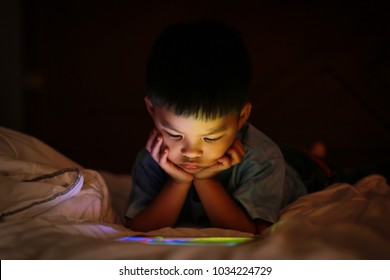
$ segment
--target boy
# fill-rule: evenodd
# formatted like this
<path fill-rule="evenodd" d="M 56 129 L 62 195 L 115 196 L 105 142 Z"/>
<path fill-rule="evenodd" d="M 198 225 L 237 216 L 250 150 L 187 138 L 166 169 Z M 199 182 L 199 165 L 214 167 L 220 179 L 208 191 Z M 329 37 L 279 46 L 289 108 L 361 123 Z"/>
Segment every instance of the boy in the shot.
<path fill-rule="evenodd" d="M 132 174 L 133 183 L 126 218 L 126 226 L 136 231 L 146 231 L 185 224 L 217 227 L 255 233 L 259 233 L 277 220 L 281 208 L 307 192 L 297 173 L 285 163 L 281 152 L 276 144 L 247 122 L 251 112 L 251 104 L 247 101 L 251 77 L 251 66 L 250 59 L 245 47 L 238 34 L 222 24 L 210 22 L 197 22 L 178 25 L 168 28 L 157 41 L 152 50 L 147 67 L 146 81 L 147 87 L 146 107 L 154 121 L 155 127 L 148 139 L 145 150 L 139 153 Z"/>

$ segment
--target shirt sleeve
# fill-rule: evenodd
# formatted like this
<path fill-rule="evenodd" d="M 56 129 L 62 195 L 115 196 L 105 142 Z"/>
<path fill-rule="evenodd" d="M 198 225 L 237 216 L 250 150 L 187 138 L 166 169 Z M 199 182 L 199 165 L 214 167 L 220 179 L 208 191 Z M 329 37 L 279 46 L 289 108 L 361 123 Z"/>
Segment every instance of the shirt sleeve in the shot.
<path fill-rule="evenodd" d="M 161 190 L 161 189 L 166 183 L 168 179 L 166 174 L 154 160 L 144 148 L 138 155 L 133 168 L 132 173 L 132 186 L 129 198 L 127 212 L 126 210 L 125 216 L 129 218 L 133 218 L 148 205 L 151 203 Z"/>
<path fill-rule="evenodd" d="M 292 168 L 287 165 L 279 148 L 273 141 L 250 124 L 245 125 L 240 133 L 240 139 L 246 148 L 246 152 L 243 158 L 239 164 L 233 168 L 229 189 L 229 193 L 244 207 L 248 214 L 253 219 L 261 219 L 272 223 L 276 222 L 279 217 L 281 209 L 286 205 L 300 196 L 306 193 L 305 188 L 298 175 Z"/>
<path fill-rule="evenodd" d="M 286 171 L 283 158 L 278 157 L 259 163 L 252 159 L 247 159 L 240 167 L 239 165 L 237 174 L 240 174 L 237 184 L 239 186 L 232 195 L 246 210 L 249 216 L 253 219 L 260 219 L 274 223 L 277 221 L 282 206 L 285 184 L 285 179 Z"/>

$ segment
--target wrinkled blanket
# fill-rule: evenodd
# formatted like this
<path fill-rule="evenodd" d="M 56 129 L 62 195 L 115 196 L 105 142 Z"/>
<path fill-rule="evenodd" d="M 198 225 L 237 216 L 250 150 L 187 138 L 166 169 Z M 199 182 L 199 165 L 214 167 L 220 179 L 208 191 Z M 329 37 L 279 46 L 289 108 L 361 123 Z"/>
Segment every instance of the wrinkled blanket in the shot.
<path fill-rule="evenodd" d="M 0 259 L 7 259 L 390 259 L 390 188 L 384 177 L 377 175 L 371 175 L 352 185 L 344 183 L 335 184 L 322 191 L 304 196 L 281 211 L 279 221 L 263 233 L 257 241 L 230 247 L 224 246 L 199 246 L 155 245 L 118 241 L 118 237 L 138 235 L 186 237 L 201 236 L 252 236 L 248 233 L 216 228 L 165 228 L 147 233 L 134 232 L 122 226 L 123 215 L 131 185 L 130 175 L 114 174 L 108 172 L 86 169 L 35 138 L 6 128 L 0 128 Z"/>

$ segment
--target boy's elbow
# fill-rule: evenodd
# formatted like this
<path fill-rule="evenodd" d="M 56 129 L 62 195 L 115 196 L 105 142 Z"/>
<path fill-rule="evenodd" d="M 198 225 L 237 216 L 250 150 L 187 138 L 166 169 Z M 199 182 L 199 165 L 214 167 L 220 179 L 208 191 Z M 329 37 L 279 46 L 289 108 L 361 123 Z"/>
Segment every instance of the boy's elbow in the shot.
<path fill-rule="evenodd" d="M 131 229 L 132 231 L 132 220 L 134 220 L 126 217 L 125 216 L 125 220 L 124 225 L 125 227 Z"/>
<path fill-rule="evenodd" d="M 145 225 L 141 223 L 141 224 L 134 219 L 132 218 L 127 218 L 126 216 L 125 220 L 125 224 L 124 222 L 125 227 L 133 231 L 142 232 L 149 231 L 147 230 L 149 229 L 145 228 Z"/>
<path fill-rule="evenodd" d="M 254 234 L 258 235 L 260 234 L 266 229 L 272 225 L 272 223 L 261 219 L 255 219 L 254 224 L 255 230 Z"/>
<path fill-rule="evenodd" d="M 133 218 L 127 218 L 126 216 L 124 226 L 133 231 L 140 232 L 146 232 L 160 229 L 164 227 L 173 227 L 173 225 L 148 222 L 144 223 L 145 219 L 137 217 Z"/>

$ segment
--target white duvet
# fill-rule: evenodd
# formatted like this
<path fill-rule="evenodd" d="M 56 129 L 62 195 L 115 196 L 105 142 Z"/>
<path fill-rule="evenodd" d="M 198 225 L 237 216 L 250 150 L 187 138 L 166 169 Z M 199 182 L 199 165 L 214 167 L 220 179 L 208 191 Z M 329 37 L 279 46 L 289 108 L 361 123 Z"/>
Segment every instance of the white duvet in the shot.
<path fill-rule="evenodd" d="M 86 169 L 57 152 L 37 139 L 5 128 L 0 129 L 0 259 L 7 259 L 390 259 L 390 187 L 381 175 L 370 175 L 352 186 L 344 183 L 332 185 L 323 191 L 304 196 L 282 210 L 279 221 L 263 234 L 259 240 L 235 246 L 201 246 L 155 245 L 118 241 L 119 237 L 143 234 L 154 236 L 190 237 L 195 236 L 251 236 L 247 233 L 215 228 L 164 228 L 156 231 L 144 233 L 130 231 L 121 225 L 124 211 L 131 184 L 129 175 L 119 175 Z"/>

